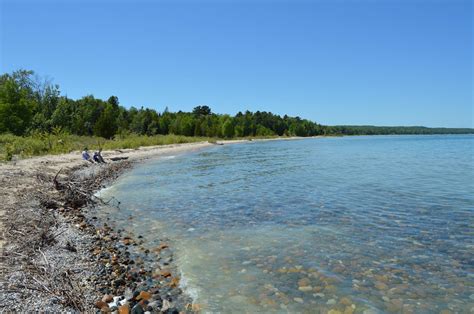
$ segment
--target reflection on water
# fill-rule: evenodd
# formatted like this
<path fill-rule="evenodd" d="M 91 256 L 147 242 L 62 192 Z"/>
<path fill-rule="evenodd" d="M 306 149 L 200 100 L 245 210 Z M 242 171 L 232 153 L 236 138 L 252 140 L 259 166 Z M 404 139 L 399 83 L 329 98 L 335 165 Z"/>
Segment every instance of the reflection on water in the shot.
<path fill-rule="evenodd" d="M 146 237 L 151 245 L 159 238 L 169 238 L 177 250 L 178 262 L 187 290 L 206 311 L 241 312 L 375 313 L 381 312 L 428 313 L 446 311 L 468 313 L 474 308 L 474 165 L 473 160 L 474 136 L 390 136 L 341 138 L 255 143 L 214 147 L 207 150 L 155 161 L 139 166 L 102 194 L 106 197 L 116 196 L 122 202 L 121 209 L 104 208 L 104 212 L 123 222 L 122 226 Z"/>

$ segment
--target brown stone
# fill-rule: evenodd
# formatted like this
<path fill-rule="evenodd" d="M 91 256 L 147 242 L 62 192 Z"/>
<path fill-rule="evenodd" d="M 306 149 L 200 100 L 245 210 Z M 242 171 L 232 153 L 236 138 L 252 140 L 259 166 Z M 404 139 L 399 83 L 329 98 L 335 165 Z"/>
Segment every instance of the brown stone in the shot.
<path fill-rule="evenodd" d="M 169 247 L 169 245 L 165 243 L 161 243 L 158 247 L 159 250 L 161 250 L 165 249 Z"/>
<path fill-rule="evenodd" d="M 179 277 L 176 277 L 172 278 L 172 279 L 169 285 L 173 288 L 175 288 L 179 285 L 180 279 Z"/>
<path fill-rule="evenodd" d="M 103 313 L 111 313 L 111 311 L 108 306 L 105 306 L 103 307 L 99 310 Z"/>
<path fill-rule="evenodd" d="M 126 303 L 125 305 L 120 306 L 118 309 L 119 314 L 129 314 L 130 310 L 129 311 L 129 307 Z"/>
<path fill-rule="evenodd" d="M 387 290 L 388 288 L 388 287 L 385 283 L 381 282 L 377 282 L 374 284 L 375 288 L 377 288 L 379 290 Z"/>
<path fill-rule="evenodd" d="M 347 306 L 344 311 L 343 314 L 353 314 L 354 312 L 354 308 L 350 307 L 352 306 Z"/>
<path fill-rule="evenodd" d="M 298 281 L 298 286 L 302 287 L 306 286 L 310 286 L 311 283 L 309 279 L 307 278 L 303 278 Z"/>
<path fill-rule="evenodd" d="M 313 287 L 313 291 L 317 293 L 322 291 L 323 289 L 323 287 L 319 286 L 315 286 L 317 287 Z"/>
<path fill-rule="evenodd" d="M 171 272 L 168 270 L 161 270 L 160 273 L 161 276 L 165 277 L 169 277 L 171 276 Z"/>
<path fill-rule="evenodd" d="M 345 305 L 345 306 L 349 306 L 353 303 L 352 302 L 348 297 L 344 297 L 340 299 L 339 302 L 339 303 Z"/>
<path fill-rule="evenodd" d="M 108 294 L 107 294 L 103 296 L 102 301 L 106 303 L 109 303 L 113 301 L 113 296 Z"/>
<path fill-rule="evenodd" d="M 146 291 L 140 291 L 140 292 L 136 299 L 139 300 L 149 300 L 151 297 L 151 293 Z"/>
<path fill-rule="evenodd" d="M 122 241 L 125 245 L 129 245 L 133 243 L 133 240 L 127 237 L 122 240 Z"/>
<path fill-rule="evenodd" d="M 388 282 L 388 276 L 384 275 L 374 275 L 374 278 L 378 281 L 385 283 Z"/>
<path fill-rule="evenodd" d="M 107 303 L 101 300 L 100 300 L 96 302 L 95 305 L 98 309 L 102 309 L 104 307 L 108 307 Z"/>

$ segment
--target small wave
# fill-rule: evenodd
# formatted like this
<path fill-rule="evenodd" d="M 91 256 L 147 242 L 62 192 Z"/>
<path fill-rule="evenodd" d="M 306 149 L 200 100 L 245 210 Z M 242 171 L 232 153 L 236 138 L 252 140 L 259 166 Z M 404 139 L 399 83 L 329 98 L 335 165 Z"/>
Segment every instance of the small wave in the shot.
<path fill-rule="evenodd" d="M 106 193 L 110 190 L 111 190 L 113 186 L 109 186 L 104 188 L 103 188 L 99 190 L 95 193 L 94 194 L 95 197 L 101 197 L 102 195 L 102 193 Z"/>
<path fill-rule="evenodd" d="M 184 274 L 182 270 L 180 270 L 180 283 L 179 285 L 182 290 L 192 299 L 192 304 L 196 303 L 199 294 L 198 293 L 198 289 L 196 288 L 194 288 L 189 285 L 189 281 L 185 274 Z"/>

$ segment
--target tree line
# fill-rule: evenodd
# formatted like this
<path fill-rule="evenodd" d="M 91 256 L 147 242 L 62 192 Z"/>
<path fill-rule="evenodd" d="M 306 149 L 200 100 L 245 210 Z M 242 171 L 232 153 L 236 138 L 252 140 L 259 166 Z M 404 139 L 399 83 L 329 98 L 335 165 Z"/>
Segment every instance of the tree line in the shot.
<path fill-rule="evenodd" d="M 280 116 L 270 112 L 260 111 L 253 112 L 247 111 L 238 113 L 234 116 L 212 113 L 210 106 L 196 106 L 192 112 L 170 112 L 166 109 L 162 112 L 143 107 L 139 108 L 132 107 L 128 109 L 120 105 L 118 97 L 112 96 L 105 100 L 89 95 L 75 100 L 61 94 L 59 86 L 36 76 L 33 71 L 21 70 L 0 75 L 0 132 L 23 136 L 38 132 L 50 133 L 59 130 L 75 135 L 96 136 L 107 138 L 132 133 L 142 135 L 168 134 L 227 138 L 257 136 L 303 136 L 330 135 L 397 134 L 469 133 L 473 133 L 474 129 L 434 129 L 419 127 L 406 128 L 402 127 L 342 126 L 326 126 L 298 117 Z"/>
<path fill-rule="evenodd" d="M 369 126 L 332 126 L 331 130 L 334 134 L 351 135 L 415 135 L 444 134 L 474 134 L 474 129 L 470 128 L 431 128 L 420 126 Z"/>

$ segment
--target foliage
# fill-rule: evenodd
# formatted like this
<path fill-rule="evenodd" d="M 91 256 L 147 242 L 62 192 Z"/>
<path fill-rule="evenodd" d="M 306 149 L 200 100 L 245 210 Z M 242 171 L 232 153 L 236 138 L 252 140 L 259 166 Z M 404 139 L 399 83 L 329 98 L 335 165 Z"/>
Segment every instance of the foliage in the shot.
<path fill-rule="evenodd" d="M 299 118 L 283 117 L 267 112 L 251 112 L 239 113 L 234 117 L 227 115 L 219 115 L 212 112 L 210 107 L 206 105 L 196 106 L 192 112 L 170 112 L 166 109 L 160 113 L 153 109 L 132 107 L 128 109 L 120 105 L 118 97 L 112 96 L 106 101 L 88 95 L 76 100 L 61 95 L 58 86 L 38 79 L 32 71 L 19 70 L 10 74 L 3 74 L 0 78 L 0 133 L 11 133 L 17 135 L 26 135 L 41 132 L 51 132 L 53 128 L 59 127 L 67 133 L 83 136 L 97 136 L 110 139 L 117 135 L 132 133 L 149 136 L 173 134 L 187 136 L 226 137 L 225 138 L 256 136 L 287 135 L 310 136 L 323 134 L 323 127 L 313 122 Z"/>

